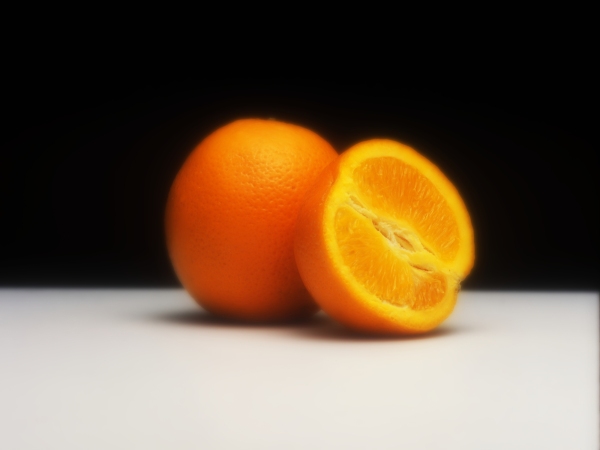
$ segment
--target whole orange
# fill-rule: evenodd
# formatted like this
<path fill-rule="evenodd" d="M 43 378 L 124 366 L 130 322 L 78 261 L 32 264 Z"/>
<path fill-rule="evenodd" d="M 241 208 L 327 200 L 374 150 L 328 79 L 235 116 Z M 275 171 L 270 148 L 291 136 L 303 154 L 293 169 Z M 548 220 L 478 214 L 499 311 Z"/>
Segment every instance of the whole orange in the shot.
<path fill-rule="evenodd" d="M 183 286 L 200 305 L 214 314 L 234 319 L 250 321 L 276 321 L 296 319 L 310 315 L 318 309 L 302 283 L 295 261 L 293 247 L 295 223 L 304 196 L 321 170 L 338 156 L 332 146 L 317 134 L 302 127 L 273 120 L 245 119 L 235 121 L 213 132 L 194 149 L 178 173 L 171 188 L 166 210 L 166 234 L 168 251 L 175 271 Z"/>

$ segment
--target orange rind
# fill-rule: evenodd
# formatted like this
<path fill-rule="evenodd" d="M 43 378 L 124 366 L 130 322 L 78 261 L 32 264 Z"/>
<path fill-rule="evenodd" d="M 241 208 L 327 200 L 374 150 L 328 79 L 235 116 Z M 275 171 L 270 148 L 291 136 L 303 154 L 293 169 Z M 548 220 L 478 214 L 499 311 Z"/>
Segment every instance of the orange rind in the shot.
<path fill-rule="evenodd" d="M 293 248 L 296 219 L 306 193 L 319 173 L 338 156 L 330 144 L 317 134 L 303 127 L 273 120 L 242 119 L 223 126 L 206 137 L 191 153 L 176 176 L 171 188 L 165 214 L 165 233 L 170 260 L 181 283 L 198 304 L 213 314 L 234 320 L 252 322 L 277 322 L 301 319 L 311 315 L 319 309 L 303 285 L 297 270 Z"/>

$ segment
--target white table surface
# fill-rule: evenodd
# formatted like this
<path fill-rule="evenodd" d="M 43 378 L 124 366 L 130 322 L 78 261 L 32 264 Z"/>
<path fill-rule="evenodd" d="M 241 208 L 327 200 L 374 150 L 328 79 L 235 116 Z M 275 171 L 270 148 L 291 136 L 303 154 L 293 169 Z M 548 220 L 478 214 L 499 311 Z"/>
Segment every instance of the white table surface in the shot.
<path fill-rule="evenodd" d="M 462 292 L 454 314 L 434 334 L 413 338 L 367 338 L 350 334 L 321 314 L 306 324 L 287 326 L 244 326 L 215 320 L 194 304 L 183 290 L 52 290 L 0 289 L 0 449 L 86 449 L 262 449 L 462 449 L 546 449 L 598 449 L 599 385 L 598 293 L 526 293 Z"/>

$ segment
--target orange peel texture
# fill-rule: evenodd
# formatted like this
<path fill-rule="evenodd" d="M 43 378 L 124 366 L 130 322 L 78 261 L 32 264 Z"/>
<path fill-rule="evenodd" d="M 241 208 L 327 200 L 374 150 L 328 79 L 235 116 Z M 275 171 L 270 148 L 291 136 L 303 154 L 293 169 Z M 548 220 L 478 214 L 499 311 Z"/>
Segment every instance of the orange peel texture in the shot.
<path fill-rule="evenodd" d="M 221 127 L 203 140 L 188 157 L 175 179 L 171 188 L 165 215 L 166 237 L 169 255 L 177 276 L 190 295 L 204 308 L 217 315 L 236 320 L 255 322 L 287 321 L 309 316 L 319 309 L 305 288 L 297 270 L 293 248 L 296 219 L 304 197 L 318 175 L 338 155 L 329 143 L 315 133 L 303 127 L 273 120 L 242 119 Z"/>
<path fill-rule="evenodd" d="M 368 333 L 409 334 L 426 332 L 436 327 L 449 316 L 455 305 L 461 282 L 469 273 L 474 263 L 474 238 L 472 224 L 464 202 L 454 186 L 435 165 L 412 148 L 392 140 L 369 140 L 351 147 L 325 169 L 307 195 L 296 224 L 295 255 L 300 274 L 309 292 L 326 313 L 348 327 Z"/>

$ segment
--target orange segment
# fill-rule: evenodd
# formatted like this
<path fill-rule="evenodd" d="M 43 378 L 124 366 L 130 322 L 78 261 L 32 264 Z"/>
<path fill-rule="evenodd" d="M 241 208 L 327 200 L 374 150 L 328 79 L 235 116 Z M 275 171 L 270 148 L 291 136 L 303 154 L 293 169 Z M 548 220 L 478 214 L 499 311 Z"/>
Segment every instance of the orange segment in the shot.
<path fill-rule="evenodd" d="M 354 146 L 328 167 L 306 199 L 297 223 L 295 247 L 296 259 L 303 281 L 319 305 L 333 317 L 350 327 L 363 331 L 391 333 L 412 333 L 428 331 L 441 323 L 452 312 L 461 281 L 471 269 L 474 257 L 473 232 L 468 212 L 456 189 L 435 165 L 409 147 L 389 140 L 372 140 Z"/>
<path fill-rule="evenodd" d="M 354 169 L 352 177 L 356 184 L 357 191 L 375 213 L 384 214 L 388 213 L 399 222 L 412 229 L 412 233 L 427 241 L 428 248 L 434 249 L 442 260 L 450 260 L 455 257 L 459 249 L 457 222 L 447 202 L 431 181 L 421 174 L 417 169 L 402 161 L 389 157 L 382 157 L 368 160 Z"/>
<path fill-rule="evenodd" d="M 352 208 L 343 206 L 336 213 L 334 224 L 339 251 L 345 265 L 358 283 L 382 301 L 397 306 L 420 310 L 430 308 L 442 300 L 447 287 L 446 279 L 426 264 L 419 265 L 411 260 L 409 251 L 404 251 L 405 244 L 398 245 L 394 243 L 396 236 L 385 229 L 382 233 L 373 222 Z"/>

